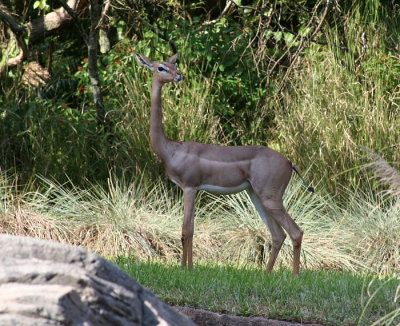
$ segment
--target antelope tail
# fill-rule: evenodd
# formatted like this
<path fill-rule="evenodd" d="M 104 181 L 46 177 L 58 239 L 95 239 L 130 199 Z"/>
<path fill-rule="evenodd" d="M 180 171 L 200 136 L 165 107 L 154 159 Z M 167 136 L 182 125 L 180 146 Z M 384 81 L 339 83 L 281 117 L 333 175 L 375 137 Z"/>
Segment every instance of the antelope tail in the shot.
<path fill-rule="evenodd" d="M 304 185 L 307 189 L 310 192 L 314 193 L 315 191 L 314 187 L 313 187 L 308 183 L 307 182 L 301 174 L 298 169 L 295 165 L 296 164 L 292 163 L 292 168 L 301 179 L 302 180 Z"/>

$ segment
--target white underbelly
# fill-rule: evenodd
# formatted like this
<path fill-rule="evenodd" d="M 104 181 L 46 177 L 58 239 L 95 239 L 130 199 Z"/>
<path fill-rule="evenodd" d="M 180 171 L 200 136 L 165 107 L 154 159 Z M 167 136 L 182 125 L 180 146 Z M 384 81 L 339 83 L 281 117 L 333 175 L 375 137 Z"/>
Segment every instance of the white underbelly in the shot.
<path fill-rule="evenodd" d="M 239 185 L 231 187 L 225 187 L 221 186 L 209 185 L 208 184 L 197 187 L 197 190 L 204 190 L 213 194 L 221 195 L 225 195 L 234 194 L 242 191 L 249 188 L 251 184 L 247 181 L 245 181 L 245 182 Z"/>

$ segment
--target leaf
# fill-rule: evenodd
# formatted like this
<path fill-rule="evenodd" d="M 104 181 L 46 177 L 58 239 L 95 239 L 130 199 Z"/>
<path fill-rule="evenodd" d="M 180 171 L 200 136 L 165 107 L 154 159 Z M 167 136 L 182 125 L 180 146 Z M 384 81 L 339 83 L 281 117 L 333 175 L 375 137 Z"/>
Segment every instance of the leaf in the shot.
<path fill-rule="evenodd" d="M 280 41 L 282 39 L 283 33 L 279 31 L 278 32 L 274 32 L 273 34 L 276 41 Z"/>
<path fill-rule="evenodd" d="M 287 45 L 289 46 L 293 45 L 294 35 L 290 33 L 283 33 L 283 37 L 286 44 Z"/>
<path fill-rule="evenodd" d="M 39 7 L 40 3 L 40 1 L 35 1 L 33 7 L 35 9 L 37 9 Z"/>
<path fill-rule="evenodd" d="M 311 29 L 311 28 L 303 26 L 301 26 L 298 31 L 298 34 L 303 37 L 308 35 Z"/>
<path fill-rule="evenodd" d="M 223 64 L 227 67 L 229 67 L 235 64 L 236 64 L 237 60 L 237 58 L 233 56 L 227 56 L 225 59 Z"/>

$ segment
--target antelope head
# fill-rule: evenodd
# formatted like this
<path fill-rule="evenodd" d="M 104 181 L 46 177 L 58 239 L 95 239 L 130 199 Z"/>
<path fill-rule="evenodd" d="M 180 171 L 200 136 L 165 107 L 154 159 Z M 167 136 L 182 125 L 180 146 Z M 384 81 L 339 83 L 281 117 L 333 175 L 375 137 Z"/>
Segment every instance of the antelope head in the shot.
<path fill-rule="evenodd" d="M 157 79 L 159 82 L 163 83 L 174 82 L 178 82 L 182 80 L 183 76 L 181 72 L 176 68 L 175 64 L 178 58 L 178 53 L 168 58 L 167 61 L 154 62 L 150 59 L 143 55 L 136 53 L 135 55 L 140 64 L 144 65 L 152 71 L 154 75 L 153 78 Z"/>

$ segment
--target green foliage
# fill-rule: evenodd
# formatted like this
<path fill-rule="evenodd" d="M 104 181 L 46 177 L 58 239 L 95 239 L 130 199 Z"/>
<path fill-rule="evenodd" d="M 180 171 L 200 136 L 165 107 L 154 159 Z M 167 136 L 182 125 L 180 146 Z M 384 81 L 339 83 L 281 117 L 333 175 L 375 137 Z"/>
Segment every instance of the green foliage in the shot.
<path fill-rule="evenodd" d="M 41 10 L 47 11 L 51 8 L 50 7 L 47 3 L 47 0 L 36 0 L 33 4 L 33 8 L 35 9 L 39 8 Z"/>
<path fill-rule="evenodd" d="M 79 177 L 75 171 L 86 177 L 91 178 L 101 175 L 107 168 L 99 158 L 105 154 L 100 143 L 101 139 L 98 135 L 95 115 L 93 111 L 80 112 L 63 101 L 63 99 L 45 100 L 38 98 L 33 102 L 28 102 L 17 105 L 10 105 L 7 110 L 3 112 L 1 119 L 2 128 L 0 132 L 3 144 L 0 151 L 3 162 L 14 159 L 14 167 L 23 178 L 28 178 L 33 174 L 38 173 L 52 177 L 59 177 L 61 182 L 71 177 L 79 183 Z M 93 161 L 99 161 L 97 165 L 93 165 Z M 102 143 L 105 145 L 105 138 Z"/>
<path fill-rule="evenodd" d="M 165 125 L 168 134 L 172 139 L 194 140 L 212 143 L 267 145 L 282 152 L 303 169 L 313 165 L 312 177 L 333 193 L 341 191 L 340 185 L 362 185 L 369 174 L 359 168 L 364 162 L 356 145 L 365 145 L 379 151 L 390 162 L 399 162 L 399 94 L 397 84 L 400 67 L 396 52 L 396 46 L 399 33 L 398 13 L 387 3 L 372 0 L 347 2 L 332 7 L 321 30 L 308 45 L 295 62 L 292 72 L 283 80 L 295 52 L 311 36 L 313 29 L 310 19 L 322 11 L 325 2 L 283 1 L 271 8 L 262 1 L 254 1 L 253 8 L 263 8 L 263 16 L 257 10 L 238 8 L 232 4 L 231 10 L 220 18 L 215 12 L 209 19 L 197 8 L 208 5 L 201 1 L 185 3 L 177 1 L 148 5 L 134 4 L 131 11 L 119 8 L 110 24 L 115 30 L 115 44 L 111 51 L 99 57 L 98 66 L 107 114 L 113 124 L 112 130 L 106 132 L 97 123 L 84 48 L 79 40 L 64 42 L 59 35 L 36 47 L 41 51 L 47 48 L 50 41 L 60 45 L 53 54 L 53 75 L 51 84 L 36 90 L 22 85 L 22 72 L 15 69 L 6 71 L 0 96 L 1 167 L 16 169 L 26 180 L 38 173 L 53 177 L 61 182 L 71 178 L 77 185 L 87 182 L 105 182 L 110 169 L 119 175 L 135 176 L 147 170 L 145 180 L 153 179 L 164 173 L 149 146 L 148 129 L 150 73 L 139 67 L 133 58 L 134 50 L 159 61 L 171 53 L 170 45 L 165 39 L 172 39 L 181 53 L 179 67 L 185 75 L 185 81 L 175 86 L 167 85 L 164 94 Z M 132 24 L 132 12 L 149 22 Z M 367 50 L 362 54 L 361 36 L 364 32 L 367 36 Z M 9 50 L 1 53 L 3 63 Z"/>
<path fill-rule="evenodd" d="M 196 70 L 200 68 L 199 72 L 213 79 L 213 91 L 219 95 L 215 97 L 214 109 L 220 120 L 222 130 L 232 143 L 243 144 L 254 141 L 259 137 L 265 137 L 269 134 L 266 127 L 264 131 L 259 129 L 255 130 L 252 125 L 254 121 L 254 114 L 264 101 L 267 92 L 261 75 L 257 70 L 250 52 L 245 49 L 249 47 L 249 39 L 255 36 L 254 31 L 240 23 L 222 18 L 221 20 L 211 26 L 196 30 L 183 24 L 178 31 L 187 33 L 187 38 L 183 38 L 183 35 L 177 36 L 178 40 L 185 40 L 181 47 L 188 49 L 186 54 L 190 59 L 190 68 Z M 262 126 L 271 125 L 272 114 L 262 116 Z"/>

